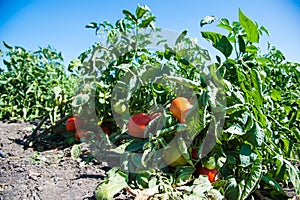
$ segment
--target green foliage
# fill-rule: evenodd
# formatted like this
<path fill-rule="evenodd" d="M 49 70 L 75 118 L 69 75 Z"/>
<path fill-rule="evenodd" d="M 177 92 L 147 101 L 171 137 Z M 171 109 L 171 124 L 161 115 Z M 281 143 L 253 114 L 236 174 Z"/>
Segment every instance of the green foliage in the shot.
<path fill-rule="evenodd" d="M 3 44 L 6 48 L 5 55 L 3 62 L 6 68 L 2 67 L 3 69 L 0 73 L 0 88 L 1 92 L 0 103 L 0 118 L 28 120 L 42 117 L 44 115 L 50 112 L 52 121 L 54 121 L 60 117 L 60 115 L 66 112 L 66 107 L 64 107 L 67 101 L 67 97 L 72 95 L 73 85 L 71 78 L 68 78 L 64 70 L 62 55 L 50 47 L 44 48 L 40 48 L 38 51 L 30 52 L 19 46 L 12 47 L 5 43 Z"/>
<path fill-rule="evenodd" d="M 29 119 L 37 117 L 49 112 L 54 119 L 69 109 L 68 99 L 74 87 L 73 75 L 79 79 L 77 94 L 72 99 L 73 113 L 88 124 L 95 124 L 89 132 L 91 144 L 100 149 L 104 146 L 114 147 L 112 156 L 122 154 L 118 167 L 110 170 L 107 178 L 96 187 L 95 196 L 99 199 L 111 199 L 124 188 L 137 189 L 137 198 L 152 197 L 164 199 L 239 199 L 254 198 L 253 193 L 257 190 L 271 191 L 266 194 L 269 199 L 287 198 L 282 188 L 292 184 L 296 193 L 300 195 L 300 175 L 295 163 L 299 163 L 300 151 L 300 108 L 299 94 L 300 65 L 286 61 L 283 53 L 269 44 L 267 53 L 260 52 L 259 40 L 263 33 L 269 35 L 266 28 L 255 23 L 239 9 L 239 20 L 231 22 L 227 19 L 209 16 L 200 21 L 200 27 L 216 22 L 218 27 L 225 29 L 227 34 L 201 30 L 202 39 L 208 40 L 226 58 L 222 61 L 220 56 L 216 56 L 218 62 L 207 65 L 210 57 L 207 51 L 201 48 L 195 39 L 188 38 L 188 30 L 182 31 L 171 48 L 160 34 L 162 29 L 155 27 L 156 18 L 147 6 L 139 5 L 134 12 L 123 10 L 124 17 L 113 24 L 106 21 L 101 23 L 91 22 L 86 27 L 94 30 L 103 39 L 71 62 L 68 68 L 73 74 L 68 77 L 63 70 L 61 55 L 48 48 L 31 53 L 20 47 L 11 47 L 4 43 L 10 60 L 4 60 L 7 70 L 0 71 L 1 106 L 1 117 Z M 126 133 L 129 116 L 141 112 L 160 115 L 151 121 L 145 129 L 145 133 L 151 133 L 149 138 L 134 138 Z M 175 97 L 188 95 L 189 88 L 197 98 L 190 98 L 194 106 L 187 114 L 186 124 L 178 123 L 169 110 L 170 103 Z M 161 148 L 171 147 L 182 155 L 181 159 L 187 160 L 183 166 L 165 166 L 163 159 L 163 152 L 157 153 Z M 197 173 L 208 157 L 214 158 L 218 172 L 217 182 L 210 183 L 206 176 Z M 111 126 L 112 135 L 108 136 L 100 132 L 101 140 L 96 140 L 93 134 L 102 123 Z M 204 140 L 208 135 L 217 141 L 207 156 L 203 158 L 207 145 Z M 152 35 L 158 38 L 157 45 L 161 44 L 162 49 L 156 50 L 151 49 Z M 80 146 L 73 146 L 72 157 L 77 158 L 80 154 Z M 111 155 L 101 151 L 98 160 Z M 221 135 L 216 139 L 214 134 L 221 129 Z M 217 116 L 223 114 L 225 118 L 218 121 Z M 155 128 L 158 123 L 164 121 L 160 128 Z M 153 168 L 146 168 L 150 163 Z M 219 122 L 224 120 L 224 126 Z"/>
<path fill-rule="evenodd" d="M 268 33 L 264 27 L 258 28 L 257 24 L 252 21 L 239 10 L 239 22 L 232 22 L 231 25 L 227 19 L 220 19 L 218 26 L 226 29 L 229 33 L 227 37 L 235 48 L 236 58 L 228 58 L 222 63 L 218 63 L 217 67 L 224 80 L 227 97 L 227 114 L 223 133 L 220 138 L 220 143 L 215 153 L 220 155 L 225 160 L 235 157 L 234 165 L 231 165 L 228 160 L 220 169 L 224 179 L 232 180 L 233 175 L 235 180 L 229 184 L 225 190 L 225 196 L 230 199 L 243 199 L 249 196 L 260 184 L 260 190 L 272 188 L 276 191 L 269 194 L 269 198 L 279 198 L 285 195 L 277 182 L 285 183 L 290 182 L 295 186 L 296 194 L 300 192 L 297 188 L 299 184 L 299 170 L 291 163 L 299 158 L 299 137 L 297 137 L 299 130 L 299 117 L 298 113 L 299 107 L 299 86 L 299 64 L 286 61 L 282 53 L 278 50 L 270 45 L 269 50 L 265 55 L 261 53 L 258 46 L 254 46 L 253 43 L 259 43 L 259 35 L 263 32 Z M 227 42 L 220 44 L 216 41 L 212 40 L 214 46 L 224 54 L 224 51 L 216 46 L 225 46 Z M 274 163 L 274 159 L 279 157 L 282 158 Z M 281 160 L 284 156 L 285 160 Z M 292 172 L 293 176 L 289 176 Z"/>
<path fill-rule="evenodd" d="M 174 47 L 164 46 L 163 50 L 153 52 L 149 50 L 150 34 L 143 29 L 150 28 L 151 32 L 159 34 L 160 29 L 154 26 L 155 18 L 147 6 L 138 6 L 135 13 L 126 10 L 122 11 L 125 17 L 119 20 L 113 25 L 107 22 L 99 23 L 92 22 L 86 27 L 96 29 L 96 34 L 107 35 L 106 40 L 95 45 L 71 63 L 70 67 L 77 70 L 78 74 L 86 76 L 96 75 L 95 84 L 90 84 L 97 87 L 94 92 L 95 96 L 88 94 L 92 99 L 96 97 L 96 105 L 98 112 L 96 121 L 104 122 L 109 121 L 115 126 L 114 119 L 120 117 L 123 126 L 116 128 L 110 139 L 126 157 L 120 164 L 121 169 L 144 169 L 150 162 L 157 161 L 157 169 L 162 160 L 162 155 L 154 155 L 157 150 L 167 146 L 176 134 L 182 136 L 174 142 L 187 164 L 175 168 L 165 167 L 160 170 L 151 170 L 134 173 L 126 172 L 126 185 L 132 188 L 143 188 L 145 193 L 150 196 L 164 197 L 170 199 L 193 199 L 197 198 L 210 199 L 211 195 L 217 199 L 249 199 L 255 190 L 272 190 L 268 197 L 273 199 L 286 197 L 280 184 L 287 186 L 288 182 L 294 185 L 296 193 L 299 193 L 299 171 L 291 162 L 299 157 L 300 136 L 299 117 L 299 64 L 286 61 L 282 53 L 270 45 L 268 53 L 260 53 L 259 40 L 263 33 L 270 35 L 265 27 L 259 27 L 239 9 L 239 21 L 231 22 L 225 18 L 219 19 L 213 16 L 205 17 L 200 23 L 201 27 L 217 21 L 217 25 L 227 31 L 227 35 L 209 31 L 201 31 L 201 36 L 209 42 L 226 57 L 223 63 L 218 55 L 217 62 L 205 67 L 204 63 L 210 58 L 206 50 L 202 49 L 194 40 L 189 38 L 185 29 L 176 39 Z M 145 139 L 132 138 L 126 134 L 126 124 L 130 115 L 138 112 L 151 113 L 154 105 L 159 104 L 168 108 L 172 99 L 185 93 L 178 94 L 177 91 L 184 91 L 184 87 L 192 90 L 197 96 L 198 109 L 194 108 L 188 114 L 188 124 L 178 124 L 166 108 L 158 120 L 166 119 L 165 124 L 150 137 Z M 219 174 L 219 180 L 212 184 L 203 176 L 195 173 L 203 164 L 203 157 L 190 159 L 193 148 L 202 150 L 205 135 L 209 133 L 209 127 L 219 127 L 213 113 L 213 109 L 218 109 L 220 113 L 225 112 L 223 131 L 209 155 L 215 157 Z M 113 113 L 112 109 L 116 99 L 123 103 L 129 100 L 126 110 L 129 115 L 112 117 Z M 161 78 L 163 82 L 153 83 L 152 77 L 159 77 L 161 64 L 167 69 L 174 69 L 176 74 L 166 74 Z M 107 193 L 105 188 L 116 183 L 108 179 L 97 188 L 98 194 Z M 214 82 L 216 88 L 206 85 L 208 77 Z M 116 87 L 127 95 L 111 93 Z M 222 98 L 226 99 L 227 105 L 219 108 Z M 129 154 L 136 151 L 142 154 L 139 158 Z M 121 189 L 121 185 L 117 190 L 112 192 L 109 197 L 113 197 Z M 147 127 L 146 132 L 156 123 L 154 119 Z M 79 110 L 86 110 L 85 104 L 78 104 Z M 193 134 L 184 136 L 188 128 Z M 136 86 L 137 81 L 130 82 L 129 80 L 140 80 L 141 84 Z M 159 43 L 165 43 L 166 39 L 161 37 Z M 192 147 L 185 142 L 192 140 Z M 215 99 L 215 93 L 223 97 Z M 193 119 L 193 114 L 197 113 L 199 117 Z"/>

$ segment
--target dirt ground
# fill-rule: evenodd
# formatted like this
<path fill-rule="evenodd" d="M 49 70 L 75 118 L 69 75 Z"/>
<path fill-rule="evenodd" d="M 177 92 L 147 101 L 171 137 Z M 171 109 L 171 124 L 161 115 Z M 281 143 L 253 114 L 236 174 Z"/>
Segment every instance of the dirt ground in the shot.
<path fill-rule="evenodd" d="M 52 149 L 44 151 L 36 151 L 32 148 L 26 148 L 22 143 L 23 139 L 30 135 L 35 126 L 34 123 L 14 122 L 6 122 L 0 121 L 0 200 L 12 200 L 16 199 L 29 200 L 40 200 L 38 199 L 49 200 L 55 199 L 64 200 L 83 200 L 95 200 L 94 191 L 97 185 L 104 179 L 109 168 L 106 162 L 101 163 L 97 161 L 87 162 L 84 156 L 74 160 L 71 157 L 71 147 L 56 149 Z M 125 191 L 118 193 L 114 199 L 118 200 L 131 199 L 135 198 Z M 296 199 L 293 188 L 284 189 L 290 199 Z M 88 149 L 86 145 L 81 143 L 83 151 Z M 263 194 L 259 194 L 263 197 L 258 199 L 266 199 Z"/>
<path fill-rule="evenodd" d="M 80 199 L 91 200 L 95 199 L 94 195 L 94 191 L 98 183 L 102 181 L 106 174 L 109 168 L 106 163 L 92 162 L 86 163 L 80 158 L 73 160 L 70 156 L 70 147 L 60 150 L 56 149 L 40 152 L 38 152 L 31 148 L 25 149 L 23 145 L 18 144 L 24 137 L 32 132 L 34 125 L 22 122 L 0 122 L 0 200 L 17 199 L 27 200 L 36 199 L 50 200 L 55 199 L 69 200 Z M 119 194 L 116 199 L 131 199 L 127 194 Z"/>

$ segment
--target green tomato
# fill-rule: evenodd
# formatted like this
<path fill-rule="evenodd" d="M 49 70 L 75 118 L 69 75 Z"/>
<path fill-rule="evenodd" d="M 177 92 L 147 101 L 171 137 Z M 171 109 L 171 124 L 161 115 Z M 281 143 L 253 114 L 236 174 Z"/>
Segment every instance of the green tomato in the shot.
<path fill-rule="evenodd" d="M 115 112 L 121 115 L 122 114 L 125 112 L 126 108 L 125 104 L 124 104 L 120 102 L 116 102 L 113 107 Z"/>
<path fill-rule="evenodd" d="M 209 157 L 208 159 L 204 159 L 203 162 L 204 167 L 210 170 L 212 170 L 216 168 L 216 162 L 214 157 Z"/>

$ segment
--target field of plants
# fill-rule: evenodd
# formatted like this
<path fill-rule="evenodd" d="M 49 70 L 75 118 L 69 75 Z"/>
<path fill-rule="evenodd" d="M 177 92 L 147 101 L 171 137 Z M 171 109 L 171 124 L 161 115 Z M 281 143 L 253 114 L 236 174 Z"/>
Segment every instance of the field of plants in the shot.
<path fill-rule="evenodd" d="M 50 154 L 57 159 L 68 159 L 70 163 L 79 159 L 85 164 L 85 173 L 89 173 L 89 167 L 95 171 L 101 166 L 99 180 L 95 179 L 97 185 L 92 191 L 94 199 L 230 199 L 300 199 L 300 64 L 287 61 L 280 50 L 268 43 L 267 52 L 261 52 L 260 37 L 270 35 L 267 29 L 249 18 L 240 8 L 237 12 L 238 21 L 231 21 L 225 18 L 207 16 L 202 19 L 199 25 L 201 40 L 207 40 L 220 54 L 213 56 L 200 46 L 197 39 L 189 37 L 188 31 L 184 30 L 175 37 L 172 31 L 155 26 L 157 19 L 148 7 L 138 5 L 135 11 L 123 10 L 123 17 L 115 22 L 91 22 L 86 25 L 98 38 L 98 42 L 70 62 L 68 66 L 64 66 L 62 55 L 50 46 L 31 52 L 19 46 L 12 46 L 4 42 L 4 47 L 1 51 L 3 63 L 0 69 L 0 119 L 7 122 L 21 121 L 34 123 L 28 133 L 19 138 L 15 138 L 13 142 L 27 149 L 32 149 L 32 165 L 41 164 L 44 171 L 54 166 L 46 163 L 41 155 L 46 152 L 61 151 L 69 151 L 65 154 Z M 6 197 L 4 183 L 0 175 L 0 199 Z M 0 151 L 2 161 L 9 158 L 1 142 Z M 65 167 L 65 174 L 73 174 L 71 166 Z M 221 32 L 208 31 L 213 26 L 220 27 Z M 103 168 L 99 163 L 106 163 L 107 167 Z"/>

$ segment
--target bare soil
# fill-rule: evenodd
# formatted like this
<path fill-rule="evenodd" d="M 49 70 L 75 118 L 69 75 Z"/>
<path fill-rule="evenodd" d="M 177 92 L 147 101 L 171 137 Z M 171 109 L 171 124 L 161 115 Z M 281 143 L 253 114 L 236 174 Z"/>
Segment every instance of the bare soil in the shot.
<path fill-rule="evenodd" d="M 6 122 L 0 121 L 0 200 L 10 200 L 18 199 L 27 200 L 31 199 L 38 200 L 40 199 L 47 200 L 57 199 L 62 200 L 83 200 L 95 200 L 94 191 L 97 185 L 106 177 L 109 167 L 106 163 L 95 160 L 88 162 L 86 153 L 74 161 L 71 157 L 71 147 L 49 148 L 49 150 L 37 150 L 33 148 L 27 148 L 24 144 L 24 138 L 28 138 L 35 127 L 36 122 Z M 114 199 L 118 200 L 131 199 L 135 199 L 132 195 L 125 191 L 116 195 Z M 296 196 L 293 188 L 285 188 L 284 190 L 289 198 L 295 200 L 300 197 Z M 267 199 L 263 193 L 256 191 L 255 195 L 257 199 Z M 88 151 L 87 145 L 81 143 L 83 153 Z M 298 166 L 300 169 L 300 162 Z"/>
<path fill-rule="evenodd" d="M 67 147 L 62 149 L 52 149 L 45 151 L 36 151 L 32 148 L 24 148 L 24 145 L 21 145 L 23 139 L 30 134 L 35 126 L 31 123 L 19 122 L 0 122 L 0 200 L 13 199 L 41 199 L 45 200 L 56 199 L 70 200 L 79 199 L 91 200 L 95 199 L 94 195 L 94 191 L 97 185 L 104 179 L 109 168 L 106 163 L 102 163 L 97 161 L 89 162 L 85 162 L 83 157 L 74 160 L 70 157 L 70 151 L 71 147 Z M 129 199 L 128 195 L 120 193 L 116 199 Z"/>

